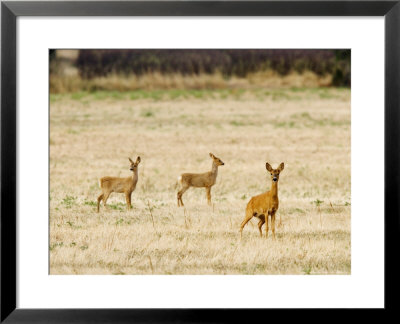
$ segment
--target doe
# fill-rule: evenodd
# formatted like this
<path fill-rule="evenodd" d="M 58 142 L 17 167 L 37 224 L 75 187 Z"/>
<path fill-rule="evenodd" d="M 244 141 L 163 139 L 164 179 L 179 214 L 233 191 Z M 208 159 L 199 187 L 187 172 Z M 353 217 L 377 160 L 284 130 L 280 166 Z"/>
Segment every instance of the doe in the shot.
<path fill-rule="evenodd" d="M 207 196 L 208 204 L 211 205 L 211 188 L 216 182 L 218 171 L 218 166 L 224 165 L 223 161 L 215 156 L 211 153 L 208 153 L 212 159 L 212 167 L 211 171 L 203 173 L 185 173 L 180 175 L 177 182 L 181 184 L 181 190 L 177 194 L 177 200 L 178 206 L 184 206 L 182 199 L 183 193 L 191 187 L 205 187 Z"/>
<path fill-rule="evenodd" d="M 262 227 L 265 222 L 266 225 L 266 237 L 268 237 L 268 216 L 271 215 L 271 226 L 274 239 L 275 237 L 275 215 L 277 211 L 279 206 L 278 191 L 278 182 L 280 173 L 284 168 L 284 163 L 281 163 L 277 169 L 273 169 L 267 161 L 266 165 L 266 169 L 270 172 L 272 182 L 271 189 L 266 192 L 251 198 L 247 205 L 244 219 L 240 226 L 240 236 L 242 239 L 242 232 L 245 225 L 254 217 L 259 218 L 258 229 L 262 238 Z"/>
<path fill-rule="evenodd" d="M 105 207 L 107 200 L 112 192 L 120 193 L 124 193 L 126 199 L 127 209 L 131 209 L 131 193 L 135 190 L 138 179 L 138 165 L 142 159 L 138 155 L 136 162 L 133 162 L 129 157 L 130 165 L 130 169 L 133 173 L 133 175 L 125 178 L 115 177 L 106 176 L 99 179 L 99 185 L 102 191 L 102 193 L 98 196 L 97 201 L 97 212 L 99 212 L 100 203 L 102 200 Z"/>

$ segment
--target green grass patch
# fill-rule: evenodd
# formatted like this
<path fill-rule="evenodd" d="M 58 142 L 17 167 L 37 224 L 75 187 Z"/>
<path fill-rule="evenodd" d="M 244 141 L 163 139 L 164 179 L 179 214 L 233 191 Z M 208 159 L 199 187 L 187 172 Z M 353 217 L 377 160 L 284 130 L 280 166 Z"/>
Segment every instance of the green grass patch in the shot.
<path fill-rule="evenodd" d="M 80 100 L 89 95 L 89 93 L 85 91 L 83 91 L 81 92 L 72 93 L 70 96 L 70 98 L 73 100 Z"/>
<path fill-rule="evenodd" d="M 313 204 L 314 204 L 318 207 L 324 203 L 325 202 L 318 199 L 315 200 L 310 203 Z"/>
<path fill-rule="evenodd" d="M 69 221 L 65 222 L 72 228 L 74 229 L 78 229 L 82 228 L 82 226 L 78 226 L 73 223 L 74 222 Z"/>
<path fill-rule="evenodd" d="M 147 118 L 156 116 L 155 115 L 155 113 L 151 110 L 144 110 L 141 112 L 141 116 Z"/>
<path fill-rule="evenodd" d="M 142 90 L 140 89 L 128 91 L 122 91 L 98 90 L 94 88 L 87 91 L 82 91 L 65 94 L 50 94 L 50 104 L 65 99 L 70 99 L 88 104 L 92 100 L 103 100 L 108 99 L 119 100 L 128 99 L 133 100 L 148 99 L 156 101 L 166 99 L 170 100 L 189 99 L 205 99 L 209 98 L 220 99 L 225 99 L 232 98 L 236 100 L 242 99 L 243 95 L 247 93 L 253 96 L 259 100 L 263 100 L 268 97 L 274 101 L 288 100 L 292 101 L 301 100 L 304 98 L 311 98 L 316 97 L 319 99 L 338 99 L 346 97 L 346 92 L 350 92 L 349 88 L 314 88 L 295 87 L 288 89 L 266 90 L 261 88 L 208 89 L 179 89 L 157 90 Z"/>
<path fill-rule="evenodd" d="M 303 273 L 307 275 L 310 275 L 312 270 L 312 269 L 311 265 L 306 265 L 303 269 Z"/>
<path fill-rule="evenodd" d="M 310 115 L 310 113 L 306 112 L 296 114 L 292 114 L 287 120 L 277 120 L 269 122 L 276 128 L 302 128 L 300 127 L 310 128 L 330 126 L 336 127 L 345 126 L 350 126 L 350 120 L 333 120 L 326 118 L 319 119 Z"/>
<path fill-rule="evenodd" d="M 66 208 L 72 208 L 72 206 L 76 205 L 76 199 L 77 199 L 76 197 L 67 195 L 63 198 L 62 203 L 65 207 Z"/>
<path fill-rule="evenodd" d="M 62 242 L 56 242 L 54 243 L 49 246 L 49 250 L 52 251 L 56 248 L 59 247 L 59 248 L 64 246 L 64 243 Z"/>
<path fill-rule="evenodd" d="M 235 126 L 243 126 L 247 125 L 243 122 L 234 120 L 230 122 L 230 125 Z"/>
<path fill-rule="evenodd" d="M 58 101 L 64 98 L 64 95 L 60 94 L 50 94 L 50 103 L 53 103 Z"/>
<path fill-rule="evenodd" d="M 113 204 L 107 204 L 108 207 L 114 210 L 116 210 L 123 211 L 125 208 L 125 204 L 121 203 L 115 203 Z"/>
<path fill-rule="evenodd" d="M 93 201 L 86 201 L 85 200 L 84 205 L 91 206 L 97 206 L 97 202 Z"/>
<path fill-rule="evenodd" d="M 76 130 L 74 129 L 68 129 L 67 132 L 69 134 L 76 135 L 80 133 Z"/>
<path fill-rule="evenodd" d="M 296 127 L 296 123 L 293 121 L 276 121 L 271 124 L 276 128 L 292 128 Z"/>
<path fill-rule="evenodd" d="M 303 209 L 297 208 L 291 208 L 288 210 L 288 214 L 304 214 L 306 213 Z"/>
<path fill-rule="evenodd" d="M 125 275 L 125 273 L 121 271 L 119 271 L 111 274 L 115 275 Z"/>

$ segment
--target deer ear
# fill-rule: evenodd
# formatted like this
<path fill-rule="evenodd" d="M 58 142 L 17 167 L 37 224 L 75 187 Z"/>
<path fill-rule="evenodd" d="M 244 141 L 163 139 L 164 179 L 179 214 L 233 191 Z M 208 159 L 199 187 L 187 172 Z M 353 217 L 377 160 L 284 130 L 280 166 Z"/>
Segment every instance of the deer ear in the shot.
<path fill-rule="evenodd" d="M 210 157 L 213 158 L 215 156 L 211 153 L 209 153 Z"/>
<path fill-rule="evenodd" d="M 140 156 L 138 156 L 136 162 L 137 164 L 141 162 L 141 160 Z"/>
<path fill-rule="evenodd" d="M 284 169 L 284 163 L 282 162 L 279 166 L 278 168 L 280 172 L 281 171 Z"/>
<path fill-rule="evenodd" d="M 271 165 L 267 162 L 266 163 L 266 169 L 271 172 L 272 170 L 272 169 Z"/>
<path fill-rule="evenodd" d="M 131 163 L 133 164 L 134 162 L 130 159 L 132 158 L 128 158 Z"/>

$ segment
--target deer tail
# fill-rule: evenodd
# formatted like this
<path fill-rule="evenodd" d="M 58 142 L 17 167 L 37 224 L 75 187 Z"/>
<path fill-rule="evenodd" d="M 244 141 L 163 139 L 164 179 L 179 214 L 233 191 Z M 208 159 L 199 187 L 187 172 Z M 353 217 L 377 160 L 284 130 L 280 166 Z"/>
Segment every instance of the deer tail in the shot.
<path fill-rule="evenodd" d="M 176 184 L 175 182 L 175 187 L 176 189 L 179 188 L 180 183 L 181 185 L 182 176 L 180 175 L 177 179 Z"/>

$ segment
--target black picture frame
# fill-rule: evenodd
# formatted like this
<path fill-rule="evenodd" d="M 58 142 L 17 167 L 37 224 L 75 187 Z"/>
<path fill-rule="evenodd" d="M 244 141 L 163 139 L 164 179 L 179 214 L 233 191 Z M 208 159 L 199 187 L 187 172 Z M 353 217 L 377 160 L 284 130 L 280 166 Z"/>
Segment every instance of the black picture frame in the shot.
<path fill-rule="evenodd" d="M 400 140 L 399 132 L 400 126 L 400 0 L 390 1 L 320 1 L 146 1 L 113 1 L 19 2 L 5 1 L 1 3 L 1 243 L 1 322 L 10 323 L 81 323 L 94 322 L 109 323 L 148 322 L 235 322 L 252 319 L 252 321 L 267 320 L 277 312 L 265 309 L 254 310 L 202 309 L 25 309 L 16 308 L 17 293 L 16 288 L 16 190 L 16 137 L 17 133 L 16 114 L 16 19 L 20 16 L 383 16 L 385 20 L 385 151 L 385 171 L 384 175 L 385 201 L 381 211 L 370 211 L 379 214 L 384 208 L 385 216 L 385 312 L 397 309 L 396 295 L 399 281 L 398 269 L 393 264 L 398 256 L 400 224 L 399 212 L 400 202 L 399 188 L 400 176 L 399 168 Z M 382 166 L 371 166 L 371 171 L 378 167 L 382 171 Z M 237 298 L 249 298 L 244 295 Z"/>

